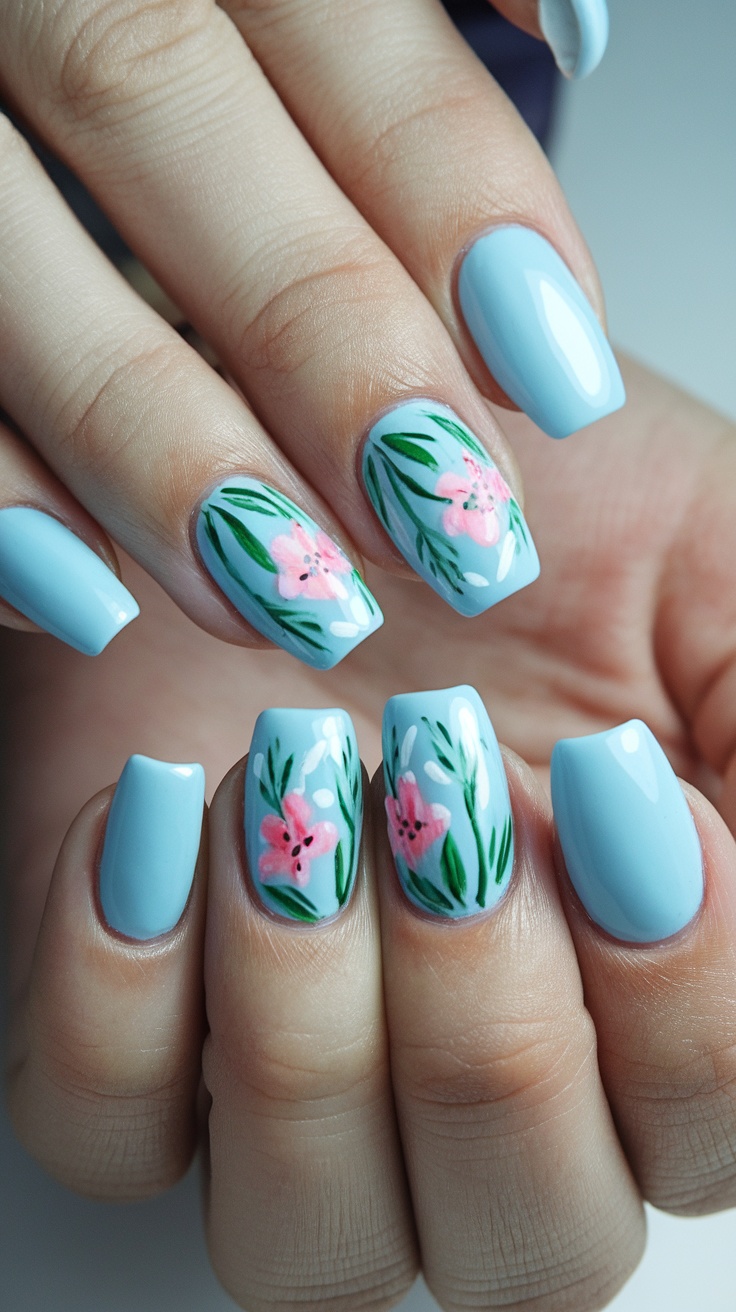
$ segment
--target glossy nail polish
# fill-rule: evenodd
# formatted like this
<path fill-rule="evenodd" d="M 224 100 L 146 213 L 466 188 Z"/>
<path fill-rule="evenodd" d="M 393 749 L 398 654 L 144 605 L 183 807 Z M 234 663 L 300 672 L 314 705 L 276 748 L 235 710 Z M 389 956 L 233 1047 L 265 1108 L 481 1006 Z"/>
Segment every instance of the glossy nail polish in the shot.
<path fill-rule="evenodd" d="M 89 655 L 98 655 L 117 633 L 139 614 L 137 602 L 101 558 L 55 517 L 32 507 L 12 506 L 0 509 L 0 596 L 22 614 L 45 630 L 82 653 Z"/>
<path fill-rule="evenodd" d="M 197 525 L 197 541 L 206 568 L 239 612 L 264 636 L 316 669 L 330 669 L 383 624 L 382 612 L 356 569 L 330 537 L 285 495 L 252 477 L 234 476 L 211 493 L 201 507 Z"/>
<path fill-rule="evenodd" d="M 552 795 L 554 815 L 569 876 L 580 899 L 592 919 L 615 939 L 635 943 L 652 943 L 669 938 L 685 927 L 697 912 L 703 897 L 702 853 L 697 831 L 684 793 L 661 747 L 645 724 L 634 719 L 614 729 L 597 734 L 558 742 L 552 754 Z"/>
<path fill-rule="evenodd" d="M 509 884 L 514 858 L 513 824 L 506 775 L 493 728 L 476 690 L 467 685 L 446 690 L 403 694 L 388 699 L 383 718 L 383 756 L 388 834 L 398 876 L 409 900 L 424 911 L 443 918 L 463 918 L 495 905 Z"/>
<path fill-rule="evenodd" d="M 416 399 L 392 409 L 371 428 L 362 454 L 363 483 L 380 522 L 408 563 L 445 600 L 464 616 L 475 616 L 534 581 L 539 576 L 539 560 L 521 509 L 485 448 L 451 409 L 431 400 Z"/>
<path fill-rule="evenodd" d="M 269 708 L 258 715 L 247 765 L 245 795 L 245 839 L 252 885 L 258 898 L 268 910 L 289 920 L 311 925 L 337 914 L 350 899 L 358 863 L 362 825 L 362 780 L 359 753 L 353 725 L 348 713 L 340 709 L 315 710 L 309 709 Z"/>
<path fill-rule="evenodd" d="M 566 264 L 547 240 L 530 228 L 514 225 L 495 228 L 478 239 L 464 257 L 459 273 L 458 294 L 463 317 L 478 349 L 492 375 L 507 394 L 543 431 L 556 438 L 564 437 L 619 409 L 625 402 L 625 392 L 618 365 L 596 315 Z"/>
<path fill-rule="evenodd" d="M 165 934 L 177 924 L 185 908 L 192 884 L 200 843 L 204 798 L 204 772 L 200 764 L 173 764 L 134 754 L 126 763 L 112 799 L 106 826 L 100 869 L 100 901 L 107 924 L 123 936 L 143 941 Z"/>
<path fill-rule="evenodd" d="M 606 0 L 539 0 L 539 20 L 543 35 L 551 49 L 558 67 L 567 78 L 579 80 L 586 77 L 593 72 L 602 59 L 607 46 L 609 33 L 609 18 Z"/>

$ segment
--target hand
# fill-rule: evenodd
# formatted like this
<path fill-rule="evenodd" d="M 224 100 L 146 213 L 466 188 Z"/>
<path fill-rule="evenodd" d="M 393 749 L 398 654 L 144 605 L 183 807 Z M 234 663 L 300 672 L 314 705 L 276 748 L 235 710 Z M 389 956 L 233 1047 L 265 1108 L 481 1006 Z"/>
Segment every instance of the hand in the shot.
<path fill-rule="evenodd" d="M 411 566 L 463 613 L 476 613 L 529 583 L 538 569 L 512 455 L 482 399 L 510 397 L 557 437 L 589 423 L 624 401 L 618 372 L 599 322 L 603 307 L 594 269 L 546 160 L 512 107 L 433 0 L 392 3 L 213 4 L 211 0 L 167 0 L 152 10 L 139 0 L 48 0 L 40 5 L 6 4 L 0 12 L 0 82 L 14 105 L 91 188 L 131 246 L 219 356 L 240 391 L 232 389 L 121 279 L 78 226 L 22 141 L 2 119 L 0 293 L 3 307 L 0 401 L 28 443 L 0 431 L 0 619 L 22 628 L 33 620 L 87 653 L 98 653 L 138 610 L 118 579 L 110 536 L 134 557 L 198 625 L 222 639 L 250 647 L 269 639 L 323 669 L 377 629 L 381 619 L 357 572 L 361 554 L 399 576 Z M 481 462 L 484 506 L 511 505 L 520 550 L 504 558 L 498 518 L 487 514 L 482 535 L 458 535 L 456 502 Z M 505 12 L 530 26 L 528 0 L 507 0 Z M 589 0 L 580 10 L 606 11 L 601 0 Z"/>
<path fill-rule="evenodd" d="M 229 773 L 213 804 L 206 962 L 208 1025 L 204 1072 L 210 1093 L 208 1228 L 214 1263 L 227 1288 L 246 1306 L 379 1306 L 397 1297 L 415 1273 L 414 1225 L 427 1278 L 443 1306 L 602 1307 L 632 1270 L 644 1242 L 640 1197 L 686 1215 L 734 1205 L 734 844 L 724 825 L 701 794 L 687 790 L 705 854 L 707 893 L 703 912 L 679 938 L 664 946 L 631 949 L 605 939 L 582 913 L 564 877 L 556 878 L 548 805 L 525 765 L 508 756 L 516 830 L 516 865 L 508 897 L 490 917 L 449 927 L 416 917 L 398 891 L 385 841 L 381 797 L 366 842 L 366 871 L 348 911 L 330 927 L 296 932 L 261 916 L 243 884 L 240 803 L 242 764 Z M 91 667 L 50 640 L 4 635 L 8 777 L 5 791 L 15 995 L 10 1099 L 17 1127 L 31 1150 L 67 1184 L 98 1197 L 139 1197 L 163 1188 L 185 1169 L 194 1146 L 202 1017 L 201 956 L 206 870 L 201 867 L 188 911 L 176 933 L 146 949 L 113 937 L 99 924 L 94 898 L 96 852 L 110 788 L 85 807 L 66 840 L 35 946 L 55 850 L 73 812 L 136 751 L 172 760 L 202 759 L 214 781 L 247 746 L 255 714 L 269 704 L 341 705 L 353 714 L 364 758 L 375 766 L 382 704 L 392 692 L 470 682 L 479 688 L 501 737 L 545 775 L 553 742 L 637 715 L 648 722 L 682 775 L 714 796 L 733 826 L 734 430 L 718 416 L 640 369 L 627 367 L 630 406 L 585 440 L 546 446 L 522 417 L 513 425 L 546 566 L 539 583 L 479 620 L 460 622 L 423 586 L 375 576 L 388 624 L 327 681 L 282 657 L 212 644 L 144 580 L 146 616 Z M 399 1152 L 380 998 L 378 891 L 394 1092 L 403 1152 Z"/>

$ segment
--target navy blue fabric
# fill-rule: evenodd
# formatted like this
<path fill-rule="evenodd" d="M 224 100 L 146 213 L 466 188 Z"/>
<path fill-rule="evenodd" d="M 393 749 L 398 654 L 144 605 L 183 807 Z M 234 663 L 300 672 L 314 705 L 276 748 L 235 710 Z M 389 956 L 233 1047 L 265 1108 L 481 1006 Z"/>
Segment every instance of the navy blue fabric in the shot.
<path fill-rule="evenodd" d="M 515 105 L 530 128 L 543 146 L 547 147 L 552 127 L 556 93 L 561 79 L 547 44 L 517 29 L 494 10 L 486 0 L 443 0 L 446 9 L 469 44 Z"/>
<path fill-rule="evenodd" d="M 547 143 L 551 127 L 558 76 L 551 54 L 545 44 L 516 29 L 496 12 L 486 0 L 444 0 L 447 11 L 473 49 L 517 107 L 525 120 L 543 145 Z M 71 207 L 111 260 L 119 264 L 129 253 L 127 246 L 79 180 L 42 145 L 26 132 L 30 142 L 43 164 Z M 13 119 L 12 113 L 0 101 L 0 107 Z"/>

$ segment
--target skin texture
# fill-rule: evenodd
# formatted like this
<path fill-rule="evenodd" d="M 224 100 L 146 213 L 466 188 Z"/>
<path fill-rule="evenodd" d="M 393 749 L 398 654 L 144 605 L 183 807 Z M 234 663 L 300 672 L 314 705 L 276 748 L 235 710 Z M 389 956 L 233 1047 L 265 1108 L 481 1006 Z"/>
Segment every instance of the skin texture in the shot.
<path fill-rule="evenodd" d="M 703 844 L 707 899 L 694 924 L 669 946 L 628 950 L 603 938 L 584 915 L 563 874 L 545 797 L 527 766 L 507 755 L 518 855 L 510 892 L 493 916 L 448 929 L 417 917 L 399 896 L 384 835 L 382 789 L 374 787 L 376 847 L 346 916 L 314 938 L 268 922 L 249 899 L 242 850 L 242 763 L 227 776 L 213 807 L 210 900 L 204 970 L 209 1028 L 203 1067 L 212 1103 L 208 1233 L 215 1268 L 230 1292 L 247 1308 L 390 1306 L 416 1271 L 415 1226 L 428 1279 L 442 1305 L 591 1310 L 604 1305 L 637 1263 L 643 1243 L 639 1196 L 686 1215 L 733 1205 L 736 875 L 733 840 L 713 807 L 690 787 L 687 794 Z M 719 416 L 629 364 L 630 407 L 575 443 L 548 445 L 520 417 L 514 428 L 546 568 L 537 586 L 465 626 L 427 588 L 372 573 L 387 619 L 385 629 L 326 680 L 270 653 L 246 653 L 204 637 L 139 574 L 143 618 L 92 666 L 43 636 L 3 635 L 5 770 L 3 793 L 12 957 L 11 1107 L 24 1142 L 62 1179 L 95 1196 L 144 1196 L 165 1187 L 185 1167 L 192 1146 L 193 1078 L 200 1052 L 201 947 L 196 946 L 204 874 L 180 930 L 133 962 L 123 952 L 101 1015 L 80 1016 L 86 982 L 57 999 L 58 970 L 81 957 L 59 947 L 59 936 L 80 934 L 102 979 L 112 958 L 96 927 L 93 872 L 106 795 L 92 803 L 71 829 L 36 946 L 53 861 L 64 831 L 85 797 L 118 772 L 130 751 L 204 761 L 211 786 L 243 751 L 258 710 L 273 704 L 337 705 L 351 712 L 366 763 L 378 764 L 381 706 L 396 691 L 472 682 L 487 704 L 499 737 L 526 758 L 543 784 L 555 738 L 593 732 L 635 714 L 647 721 L 683 777 L 718 799 L 725 818 L 734 817 L 732 688 L 735 432 Z M 154 1125 L 142 1162 L 135 1115 L 114 1119 L 115 1134 L 130 1133 L 133 1178 L 120 1178 L 97 1152 L 86 1175 L 74 1150 L 74 1117 L 65 1118 L 68 1156 L 42 1132 L 69 1080 L 46 1080 L 54 1059 L 71 1053 L 101 1115 L 122 1094 L 139 1099 Z M 104 1041 L 130 1009 L 133 983 L 139 1047 L 142 1023 L 168 1036 L 163 1065 L 142 1073 L 138 1088 L 120 1089 L 119 1048 Z M 376 894 L 381 907 L 382 957 L 402 1158 L 398 1151 L 381 1009 Z M 177 1025 L 145 1009 L 160 976 L 173 992 L 189 982 Z M 490 1250 L 479 1218 L 499 1195 L 507 1201 Z M 330 1199 L 350 1208 L 369 1198 L 358 1228 L 344 1230 Z M 95 1069 L 75 1046 L 92 1023 L 99 1026 Z M 321 1163 L 335 1159 L 337 1194 L 319 1190 Z M 353 1250 L 331 1240 L 359 1232 L 365 1242 Z M 546 1199 L 543 1217 L 529 1225 L 537 1199 Z"/>

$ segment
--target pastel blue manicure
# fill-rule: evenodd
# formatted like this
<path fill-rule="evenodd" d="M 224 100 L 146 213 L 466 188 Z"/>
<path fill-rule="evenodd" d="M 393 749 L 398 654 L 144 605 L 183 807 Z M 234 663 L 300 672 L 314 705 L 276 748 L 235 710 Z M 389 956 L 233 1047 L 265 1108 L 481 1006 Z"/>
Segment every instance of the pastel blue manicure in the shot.
<path fill-rule="evenodd" d="M 539 0 L 539 18 L 542 32 L 552 51 L 559 69 L 566 77 L 578 80 L 586 77 L 593 72 L 602 59 L 607 46 L 609 34 L 609 18 L 606 0 Z"/>
<path fill-rule="evenodd" d="M 542 430 L 560 439 L 619 409 L 626 402 L 625 390 L 616 360 L 595 313 L 566 264 L 547 240 L 530 228 L 514 225 L 498 227 L 478 239 L 465 255 L 460 269 L 458 293 L 464 320 L 488 368 L 504 391 Z"/>
<path fill-rule="evenodd" d="M 701 847 L 693 818 L 681 787 L 661 747 L 645 724 L 636 719 L 614 729 L 586 737 L 562 740 L 555 745 L 552 757 L 552 799 L 555 819 L 569 877 L 590 917 L 616 939 L 637 943 L 654 943 L 678 933 L 692 920 L 702 902 L 704 882 Z"/>
<path fill-rule="evenodd" d="M 320 710 L 271 707 L 258 715 L 247 765 L 245 795 L 245 840 L 253 888 L 264 906 L 284 918 L 309 925 L 337 914 L 350 899 L 358 863 L 362 824 L 362 779 L 358 746 L 350 715 L 338 708 Z"/>
<path fill-rule="evenodd" d="M 403 403 L 386 414 L 372 427 L 363 450 L 362 467 L 364 485 L 379 520 L 408 563 L 445 600 L 464 616 L 475 616 L 534 581 L 539 575 L 539 559 L 521 509 L 485 448 L 450 408 L 426 398 Z"/>
<path fill-rule="evenodd" d="M 140 613 L 134 598 L 99 556 L 55 517 L 32 507 L 13 506 L 0 509 L 0 596 L 28 619 L 82 653 L 89 655 L 98 655 L 117 633 Z"/>
<path fill-rule="evenodd" d="M 389 839 L 399 879 L 411 903 L 437 917 L 454 919 L 471 916 L 495 905 L 506 890 L 513 869 L 514 851 L 513 822 L 505 771 L 493 728 L 478 693 L 468 685 L 445 690 L 401 694 L 388 699 L 383 717 L 383 762 Z"/>
<path fill-rule="evenodd" d="M 107 820 L 100 869 L 100 899 L 105 919 L 112 929 L 131 939 L 146 940 L 165 934 L 177 924 L 189 898 L 200 844 L 205 780 L 201 764 L 175 764 L 133 754 L 126 763 L 114 793 Z"/>
<path fill-rule="evenodd" d="M 384 616 L 362 578 L 334 541 L 303 511 L 284 494 L 254 478 L 236 475 L 215 489 L 202 505 L 197 524 L 197 541 L 206 568 L 238 611 L 262 634 L 315 669 L 330 669 L 381 626 Z"/>

